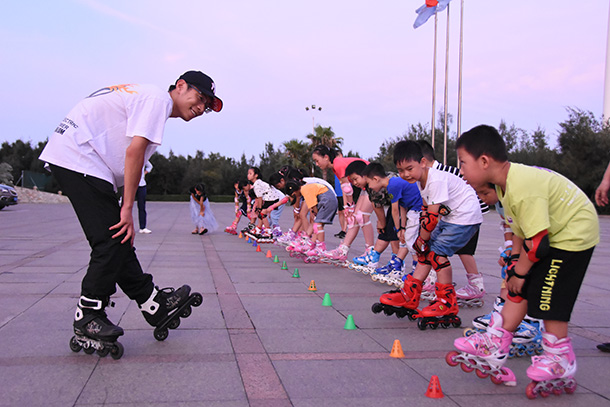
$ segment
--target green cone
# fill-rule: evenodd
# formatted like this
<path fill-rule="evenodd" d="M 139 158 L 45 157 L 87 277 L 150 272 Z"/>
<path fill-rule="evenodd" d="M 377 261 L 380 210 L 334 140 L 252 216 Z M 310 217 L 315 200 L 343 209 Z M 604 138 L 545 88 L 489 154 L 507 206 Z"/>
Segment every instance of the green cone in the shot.
<path fill-rule="evenodd" d="M 329 293 L 325 293 L 322 304 L 323 306 L 330 307 L 332 306 L 332 301 L 331 301 Z M 352 322 L 353 324 L 353 321 Z"/>
<path fill-rule="evenodd" d="M 354 322 L 353 316 L 350 314 L 349 314 L 346 321 L 344 328 L 344 329 L 349 330 L 355 330 L 357 329 Z"/>
<path fill-rule="evenodd" d="M 279 263 L 279 259 L 278 255 L 275 255 L 273 262 L 275 263 Z"/>
<path fill-rule="evenodd" d="M 288 268 L 286 262 L 287 261 L 283 261 L 283 263 L 281 269 L 283 270 L 287 270 Z"/>
<path fill-rule="evenodd" d="M 294 278 L 300 278 L 298 267 L 297 269 L 296 267 L 292 276 Z"/>

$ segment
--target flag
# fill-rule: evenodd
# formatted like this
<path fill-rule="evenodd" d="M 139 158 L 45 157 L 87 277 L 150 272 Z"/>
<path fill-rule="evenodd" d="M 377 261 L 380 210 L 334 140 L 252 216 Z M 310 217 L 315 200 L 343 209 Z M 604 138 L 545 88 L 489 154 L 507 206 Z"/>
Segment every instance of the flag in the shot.
<path fill-rule="evenodd" d="M 416 10 L 416 12 L 418 15 L 414 23 L 413 27 L 417 28 L 427 22 L 427 20 L 437 12 L 442 12 L 448 5 L 451 0 L 426 0 L 426 3 Z"/>

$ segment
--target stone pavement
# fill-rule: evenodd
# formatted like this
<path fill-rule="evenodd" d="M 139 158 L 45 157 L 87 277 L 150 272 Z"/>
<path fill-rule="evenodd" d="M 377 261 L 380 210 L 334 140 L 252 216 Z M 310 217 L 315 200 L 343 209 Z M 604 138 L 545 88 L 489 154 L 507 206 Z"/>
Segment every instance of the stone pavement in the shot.
<path fill-rule="evenodd" d="M 219 231 L 202 236 L 192 235 L 187 203 L 149 203 L 148 207 L 150 235 L 137 235 L 136 248 L 143 268 L 154 275 L 155 283 L 161 287 L 188 284 L 203 294 L 204 303 L 163 342 L 156 341 L 136 306 L 121 291 L 113 298 L 117 306 L 108 309 L 110 319 L 124 328 L 124 356 L 119 360 L 70 351 L 68 344 L 72 334 L 72 322 L 80 284 L 88 262 L 89 248 L 70 205 L 22 204 L 0 211 L 0 406 L 214 406 L 225 407 L 258 406 L 458 406 L 514 406 L 520 404 L 564 406 L 610 406 L 610 355 L 597 351 L 595 344 L 610 341 L 610 277 L 606 269 L 610 256 L 610 217 L 601 217 L 602 242 L 596 250 L 574 312 L 570 329 L 579 363 L 577 393 L 528 401 L 525 395 L 527 358 L 512 359 L 506 364 L 518 375 L 517 387 L 498 386 L 445 364 L 444 357 L 463 330 L 454 328 L 420 331 L 414 322 L 371 312 L 370 307 L 388 287 L 371 281 L 367 275 L 327 265 L 306 264 L 273 245 L 264 245 L 261 254 L 243 239 Z M 486 214 L 476 257 L 488 289 L 485 308 L 459 310 L 465 327 L 473 317 L 488 312 L 500 286 L 497 247 L 503 243 L 496 213 Z M 233 204 L 212 204 L 219 225 L 228 225 L 233 217 Z M 424 396 L 432 375 L 438 375 L 445 398 L 439 400 Z M 395 338 L 401 342 L 406 358 L 394 359 L 389 356 Z M 327 229 L 327 239 L 331 248 L 338 244 L 336 223 Z M 454 279 L 459 287 L 465 283 L 464 270 L 456 259 Z M 362 238 L 357 238 L 350 255 L 359 255 L 363 250 Z M 347 315 L 353 315 L 357 330 L 344 330 Z M 321 306 L 324 293 L 329 293 L 333 307 Z M 280 258 L 279 264 L 266 257 L 267 249 Z M 282 216 L 283 226 L 290 226 L 289 211 Z M 311 280 L 315 280 L 318 292 L 307 291 Z M 295 268 L 299 268 L 300 278 L 291 277 Z M 284 260 L 289 270 L 280 269 Z"/>

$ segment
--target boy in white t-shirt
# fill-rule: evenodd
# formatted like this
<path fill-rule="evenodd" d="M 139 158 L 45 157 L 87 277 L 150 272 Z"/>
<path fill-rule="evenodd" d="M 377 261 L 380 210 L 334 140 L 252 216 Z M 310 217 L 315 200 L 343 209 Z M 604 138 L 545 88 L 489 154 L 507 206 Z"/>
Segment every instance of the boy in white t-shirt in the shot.
<path fill-rule="evenodd" d="M 75 341 L 73 351 L 81 348 L 103 350 L 104 344 L 116 342 L 116 338 L 123 334 L 123 329 L 108 320 L 105 310 L 118 285 L 129 298 L 137 302 L 147 322 L 158 329 L 167 332 L 164 325 L 174 317 L 167 314 L 189 301 L 190 287 L 185 285 L 176 290 L 170 289 L 159 290 L 154 284 L 152 276 L 143 272 L 133 246 L 135 234 L 132 213 L 136 193 L 145 163 L 162 141 L 165 124 L 168 118 L 182 118 L 185 122 L 210 111 L 220 112 L 223 102 L 215 96 L 215 85 L 211 78 L 199 71 L 187 71 L 166 92 L 153 85 L 126 84 L 102 88 L 80 102 L 73 108 L 58 126 L 41 154 L 40 159 L 47 163 L 65 195 L 69 197 L 91 248 L 91 257 L 87 272 L 82 281 L 81 292 L 74 323 Z M 124 187 L 121 206 L 116 194 L 119 187 Z M 117 358 L 117 347 L 112 345 L 113 357 Z"/>
<path fill-rule="evenodd" d="M 256 213 L 260 221 L 260 233 L 254 230 L 253 237 L 260 242 L 273 241 L 273 235 L 281 235 L 281 230 L 279 224 L 279 218 L 288 199 L 285 195 L 273 186 L 261 180 L 261 173 L 259 167 L 252 167 L 248 169 L 247 178 L 252 184 L 252 189 L 256 197 L 255 206 L 253 209 Z M 267 209 L 274 206 L 269 212 Z M 266 216 L 269 215 L 269 220 Z M 277 232 L 274 234 L 273 231 Z"/>
<path fill-rule="evenodd" d="M 388 306 L 395 311 L 420 317 L 419 326 L 423 330 L 429 325 L 436 327 L 439 323 L 445 328 L 451 324 L 457 328 L 460 324 L 456 294 L 452 282 L 452 269 L 448 258 L 465 245 L 478 230 L 483 220 L 478 199 L 474 190 L 462 179 L 456 175 L 427 166 L 420 147 L 417 142 L 408 140 L 397 143 L 394 152 L 394 159 L 399 175 L 408 182 L 417 184 L 421 194 L 423 205 L 420 221 L 419 235 L 413 247 L 418 257 L 418 263 L 413 274 L 408 276 L 402 289 L 397 293 L 389 293 L 382 295 L 380 301 L 382 305 Z M 422 290 L 422 284 L 432 268 L 437 271 L 438 279 L 435 285 L 436 300 L 416 314 Z"/>

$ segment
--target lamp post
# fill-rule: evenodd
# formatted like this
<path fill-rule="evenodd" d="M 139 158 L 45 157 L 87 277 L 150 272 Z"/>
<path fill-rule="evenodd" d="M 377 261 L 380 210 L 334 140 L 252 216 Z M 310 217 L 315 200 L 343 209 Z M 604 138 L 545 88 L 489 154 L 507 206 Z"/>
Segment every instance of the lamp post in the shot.
<path fill-rule="evenodd" d="M 315 127 L 314 114 L 316 110 L 321 111 L 323 107 L 319 106 L 313 105 L 305 107 L 306 112 L 307 111 L 311 110 L 312 112 L 312 133 L 315 137 Z"/>

